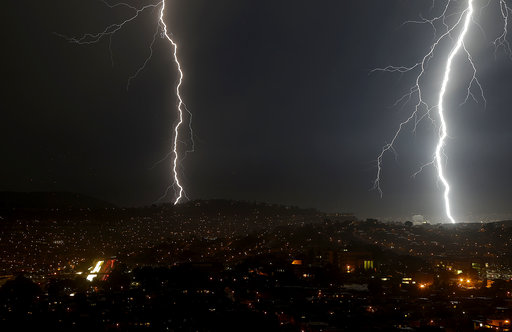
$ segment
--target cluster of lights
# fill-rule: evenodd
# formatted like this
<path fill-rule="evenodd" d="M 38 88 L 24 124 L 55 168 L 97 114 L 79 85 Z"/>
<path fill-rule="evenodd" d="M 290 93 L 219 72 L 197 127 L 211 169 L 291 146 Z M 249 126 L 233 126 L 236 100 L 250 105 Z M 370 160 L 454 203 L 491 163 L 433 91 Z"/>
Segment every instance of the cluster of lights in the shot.
<path fill-rule="evenodd" d="M 90 272 L 90 274 L 85 278 L 89 281 L 93 281 L 96 278 L 98 273 L 99 273 L 104 262 L 103 260 L 99 260 L 94 267 Z"/>

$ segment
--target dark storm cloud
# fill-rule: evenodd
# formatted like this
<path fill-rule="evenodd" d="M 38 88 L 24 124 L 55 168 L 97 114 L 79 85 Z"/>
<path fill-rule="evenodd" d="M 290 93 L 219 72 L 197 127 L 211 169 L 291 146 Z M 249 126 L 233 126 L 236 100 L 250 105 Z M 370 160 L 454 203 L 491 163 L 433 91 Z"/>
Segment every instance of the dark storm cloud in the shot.
<path fill-rule="evenodd" d="M 176 1 L 169 2 L 166 20 L 180 47 L 180 56 L 185 73 L 183 93 L 188 106 L 194 113 L 196 152 L 188 156 L 183 166 L 184 182 L 191 198 L 219 197 L 288 203 L 328 210 L 351 211 L 363 216 L 441 215 L 443 210 L 438 187 L 432 170 L 413 180 L 409 175 L 431 155 L 433 130 L 422 126 L 416 136 L 407 134 L 399 145 L 399 158 L 386 157 L 383 183 L 384 199 L 370 191 L 375 170 L 374 162 L 382 144 L 389 140 L 398 122 L 406 117 L 408 109 L 398 110 L 389 107 L 411 84 L 406 76 L 369 74 L 370 69 L 391 64 L 411 64 L 424 53 L 433 37 L 430 30 L 417 26 L 401 26 L 402 22 L 428 10 L 430 1 L 420 4 L 404 1 L 266 1 L 212 0 Z M 126 92 L 126 81 L 147 56 L 155 22 L 150 13 L 114 37 L 112 43 L 114 67 L 111 63 L 107 40 L 91 46 L 72 45 L 55 36 L 54 32 L 72 35 L 98 30 L 123 16 L 123 10 L 109 11 L 98 1 L 31 1 L 9 4 L 4 59 L 7 88 L 3 91 L 2 154 L 1 190 L 63 190 L 83 192 L 123 204 L 147 204 L 159 197 L 169 181 L 168 164 L 151 165 L 167 153 L 171 137 L 169 130 L 175 120 L 173 87 L 177 78 L 167 45 L 161 41 L 157 43 L 152 61 Z M 453 138 L 449 143 L 449 172 L 453 180 L 457 214 L 509 213 L 511 154 L 509 83 L 512 65 L 500 57 L 494 59 L 488 41 L 478 36 L 476 57 L 488 102 L 485 112 L 480 105 L 470 104 L 453 112 Z"/>

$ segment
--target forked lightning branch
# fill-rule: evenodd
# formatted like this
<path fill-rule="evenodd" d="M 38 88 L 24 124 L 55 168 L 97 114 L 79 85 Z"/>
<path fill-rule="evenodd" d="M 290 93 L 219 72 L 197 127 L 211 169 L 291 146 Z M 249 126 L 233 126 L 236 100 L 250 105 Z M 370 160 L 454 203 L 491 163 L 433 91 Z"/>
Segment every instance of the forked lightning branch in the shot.
<path fill-rule="evenodd" d="M 412 74 L 415 80 L 408 93 L 398 99 L 395 105 L 408 105 L 413 104 L 411 112 L 407 118 L 399 124 L 398 128 L 388 143 L 384 145 L 377 159 L 377 170 L 374 182 L 374 187 L 382 197 L 381 182 L 384 156 L 389 152 L 395 153 L 396 143 L 407 127 L 411 127 L 414 133 L 419 123 L 427 119 L 438 129 L 438 138 L 437 143 L 433 150 L 433 159 L 424 164 L 413 176 L 417 175 L 426 167 L 431 166 L 435 167 L 439 181 L 442 185 L 445 213 L 450 222 L 457 223 L 453 215 L 450 197 L 451 185 L 445 171 L 446 161 L 444 150 L 450 127 L 446 115 L 450 110 L 445 107 L 447 97 L 446 92 L 452 78 L 459 73 L 453 70 L 453 62 L 462 61 L 467 63 L 467 67 L 471 72 L 471 79 L 467 82 L 465 103 L 471 99 L 477 103 L 479 99 L 486 103 L 482 86 L 478 79 L 476 66 L 467 46 L 470 34 L 474 31 L 473 27 L 483 28 L 476 20 L 475 12 L 489 9 L 490 5 L 497 2 L 499 9 L 498 16 L 502 23 L 502 31 L 493 41 L 496 51 L 501 50 L 511 56 L 512 52 L 507 38 L 508 28 L 508 15 L 512 10 L 504 0 L 447 0 L 443 2 L 434 0 L 431 10 L 440 9 L 440 14 L 429 18 L 422 18 L 417 21 L 409 21 L 405 23 L 424 24 L 432 27 L 436 36 L 434 42 L 429 46 L 426 54 L 416 63 L 410 66 L 399 66 L 393 65 L 373 70 L 393 73 Z M 425 99 L 425 75 L 427 70 L 434 70 L 428 65 L 434 57 L 441 57 L 443 61 L 442 75 L 436 85 L 438 89 L 435 105 Z M 443 43 L 450 43 L 450 48 L 448 53 L 441 51 Z"/>
<path fill-rule="evenodd" d="M 149 55 L 143 63 L 128 80 L 127 85 L 127 90 L 131 82 L 143 71 L 153 54 L 153 48 L 158 36 L 167 41 L 172 48 L 172 59 L 175 63 L 178 74 L 178 80 L 174 92 L 177 99 L 177 113 L 178 119 L 173 127 L 172 140 L 170 151 L 164 160 L 171 160 L 170 173 L 173 180 L 171 184 L 160 199 L 161 200 L 165 199 L 168 195 L 169 191 L 174 190 L 174 204 L 179 203 L 185 196 L 184 188 L 181 183 L 178 169 L 184 153 L 179 150 L 179 142 L 181 131 L 184 121 L 184 112 L 189 113 L 189 118 L 191 122 L 191 115 L 184 103 L 181 93 L 181 89 L 184 76 L 182 68 L 178 58 L 178 45 L 171 37 L 164 19 L 166 8 L 166 1 L 162 0 L 155 3 L 137 7 L 127 3 L 117 3 L 113 4 L 103 0 L 104 5 L 111 9 L 123 7 L 132 13 L 117 23 L 110 24 L 99 32 L 93 33 L 86 33 L 78 37 L 71 37 L 60 34 L 57 34 L 70 42 L 81 45 L 94 44 L 99 42 L 104 39 L 108 39 L 109 43 L 109 48 L 112 53 L 111 44 L 113 36 L 129 24 L 135 23 L 136 20 L 140 18 L 142 13 L 149 11 L 154 12 L 155 21 L 157 22 L 157 27 L 149 47 Z M 192 140 L 192 131 L 190 140 Z"/>

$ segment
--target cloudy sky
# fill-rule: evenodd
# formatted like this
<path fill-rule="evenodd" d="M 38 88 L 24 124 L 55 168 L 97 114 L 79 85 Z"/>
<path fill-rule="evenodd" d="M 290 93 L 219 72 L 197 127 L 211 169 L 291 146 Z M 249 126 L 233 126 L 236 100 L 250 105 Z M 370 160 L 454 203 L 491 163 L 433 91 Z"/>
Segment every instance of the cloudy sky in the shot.
<path fill-rule="evenodd" d="M 406 74 L 370 73 L 372 69 L 389 65 L 414 65 L 429 49 L 435 37 L 431 26 L 402 23 L 438 14 L 443 2 L 416 0 L 317 1 L 309 0 L 167 0 L 166 24 L 179 46 L 179 56 L 186 76 L 181 92 L 193 116 L 195 151 L 181 163 L 180 174 L 190 199 L 224 198 L 282 203 L 333 211 L 353 212 L 362 217 L 406 218 L 419 213 L 433 220 L 443 220 L 442 188 L 432 167 L 413 179 L 411 175 L 432 157 L 438 131 L 426 120 L 413 135 L 409 126 L 396 146 L 397 157 L 390 153 L 384 157 L 382 180 L 383 199 L 371 189 L 376 171 L 375 161 L 383 145 L 391 139 L 399 123 L 410 115 L 412 104 L 394 108 L 392 104 L 412 86 L 415 76 Z M 120 205 L 144 205 L 157 201 L 171 181 L 169 161 L 157 162 L 168 153 L 172 137 L 171 129 L 176 117 L 174 88 L 178 77 L 167 42 L 158 36 L 152 59 L 126 90 L 127 80 L 147 58 L 159 11 L 146 11 L 112 37 L 110 54 L 108 37 L 92 45 L 73 45 L 56 34 L 75 36 L 97 32 L 132 15 L 128 8 L 109 8 L 100 1 L 68 0 L 33 1 L 11 1 L 3 12 L 3 75 L 1 137 L 0 191 L 71 191 L 92 195 Z M 478 25 L 473 24 L 465 44 L 472 54 L 487 101 L 486 108 L 481 98 L 461 106 L 472 71 L 464 57 L 459 57 L 447 96 L 446 106 L 450 132 L 446 150 L 446 172 L 452 184 L 453 213 L 462 221 L 510 214 L 512 156 L 511 105 L 512 62 L 502 50 L 495 52 L 492 42 L 501 32 L 501 22 L 496 0 L 477 14 Z M 425 95 L 434 105 L 448 45 L 442 44 L 424 79 Z M 179 146 L 183 149 L 192 146 L 185 130 Z M 151 2 L 131 1 L 137 7 Z M 466 2 L 456 1 L 453 10 Z"/>

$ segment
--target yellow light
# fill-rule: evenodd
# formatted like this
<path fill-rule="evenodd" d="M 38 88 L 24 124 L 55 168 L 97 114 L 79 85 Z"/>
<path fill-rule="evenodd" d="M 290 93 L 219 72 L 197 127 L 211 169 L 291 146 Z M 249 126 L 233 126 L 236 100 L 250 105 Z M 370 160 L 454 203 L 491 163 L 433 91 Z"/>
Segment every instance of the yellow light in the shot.
<path fill-rule="evenodd" d="M 91 274 L 98 273 L 100 271 L 101 267 L 104 262 L 104 261 L 101 260 L 97 262 L 95 267 L 94 268 L 91 272 Z"/>
<path fill-rule="evenodd" d="M 93 279 L 96 278 L 97 274 L 89 274 L 86 278 L 87 280 L 92 282 Z"/>

